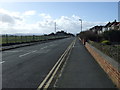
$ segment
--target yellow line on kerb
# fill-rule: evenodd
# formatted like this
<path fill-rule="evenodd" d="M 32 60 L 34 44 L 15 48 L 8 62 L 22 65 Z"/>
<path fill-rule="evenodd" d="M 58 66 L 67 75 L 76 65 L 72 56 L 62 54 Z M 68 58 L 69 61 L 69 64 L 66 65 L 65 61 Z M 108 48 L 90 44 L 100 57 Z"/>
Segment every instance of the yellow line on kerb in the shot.
<path fill-rule="evenodd" d="M 80 37 L 78 37 L 80 41 L 81 41 Z"/>
<path fill-rule="evenodd" d="M 37 90 L 40 90 L 41 88 L 47 89 L 52 81 L 56 73 L 56 74 L 61 64 L 63 61 L 69 50 L 72 48 L 73 45 L 75 44 L 76 39 L 72 41 L 72 42 L 61 56 L 55 65 L 54 65 L 54 67 L 51 69 L 51 71 L 48 73 L 48 75 L 45 77 L 45 79 L 42 81 L 42 83 L 39 85 L 39 87 L 37 88 Z M 53 72 L 54 69 L 56 70 Z M 50 77 L 51 74 L 53 75 Z M 49 81 L 48 79 L 50 77 Z M 44 84 L 46 85 L 44 86 Z M 58 66 L 56 67 L 56 66 Z M 53 72 L 53 73 L 52 73 Z M 47 80 L 48 80 L 48 81 Z M 47 81 L 47 82 L 46 81 Z M 46 83 L 46 84 L 45 83 Z"/>

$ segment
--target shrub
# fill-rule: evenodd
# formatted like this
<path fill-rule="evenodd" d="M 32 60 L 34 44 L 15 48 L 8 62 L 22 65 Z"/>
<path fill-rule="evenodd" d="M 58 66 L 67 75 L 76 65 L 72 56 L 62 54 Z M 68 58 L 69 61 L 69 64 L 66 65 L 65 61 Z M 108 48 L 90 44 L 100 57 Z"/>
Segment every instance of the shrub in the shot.
<path fill-rule="evenodd" d="M 81 39 L 85 39 L 98 42 L 102 40 L 100 39 L 103 38 L 99 35 L 89 30 L 88 31 L 84 31 L 79 34 L 79 35 Z"/>
<path fill-rule="evenodd" d="M 112 30 L 108 31 L 105 31 L 103 34 L 104 39 L 106 39 L 112 42 L 120 42 L 120 30 Z"/>
<path fill-rule="evenodd" d="M 101 42 L 103 45 L 110 45 L 112 43 L 110 41 L 106 40 L 105 40 Z"/>

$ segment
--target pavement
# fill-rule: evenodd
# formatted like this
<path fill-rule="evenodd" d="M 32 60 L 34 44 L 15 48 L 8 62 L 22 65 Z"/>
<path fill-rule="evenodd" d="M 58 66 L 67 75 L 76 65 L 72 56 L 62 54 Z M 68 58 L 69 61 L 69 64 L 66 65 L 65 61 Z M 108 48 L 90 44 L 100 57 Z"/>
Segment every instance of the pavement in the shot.
<path fill-rule="evenodd" d="M 108 76 L 99 65 L 90 54 L 84 46 L 80 41 L 81 40 L 77 39 L 70 56 L 69 55 L 69 59 L 68 59 L 63 71 L 62 72 L 58 79 L 56 80 L 56 84 L 54 86 L 57 88 L 115 88 L 115 86 Z"/>
<path fill-rule="evenodd" d="M 2 63 L 2 87 L 5 88 L 38 88 L 38 87 L 43 80 L 47 75 L 48 73 L 61 56 L 66 49 L 74 39 L 75 38 L 65 38 L 67 39 L 62 39 L 46 43 L 39 44 L 30 46 L 24 47 L 8 50 L 2 52 L 2 62 L 0 62 L 1 65 Z"/>

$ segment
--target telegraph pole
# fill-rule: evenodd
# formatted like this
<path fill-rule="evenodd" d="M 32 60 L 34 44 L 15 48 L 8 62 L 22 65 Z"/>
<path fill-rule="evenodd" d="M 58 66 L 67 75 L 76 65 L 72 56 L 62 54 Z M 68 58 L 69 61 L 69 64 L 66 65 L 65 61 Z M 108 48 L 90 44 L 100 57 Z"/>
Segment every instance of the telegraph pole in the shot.
<path fill-rule="evenodd" d="M 56 21 L 55 23 L 55 34 L 56 32 Z"/>
<path fill-rule="evenodd" d="M 54 23 L 55 27 L 55 39 L 56 37 L 56 22 Z"/>

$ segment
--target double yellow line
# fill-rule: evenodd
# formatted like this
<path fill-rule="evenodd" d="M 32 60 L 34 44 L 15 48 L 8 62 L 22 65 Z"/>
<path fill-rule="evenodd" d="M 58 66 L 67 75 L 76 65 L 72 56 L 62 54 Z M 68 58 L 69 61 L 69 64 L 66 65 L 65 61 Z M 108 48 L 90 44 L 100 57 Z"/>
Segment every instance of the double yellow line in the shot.
<path fill-rule="evenodd" d="M 50 85 L 53 79 L 57 73 L 57 72 L 59 69 L 62 63 L 63 63 L 69 52 L 75 44 L 76 39 L 72 41 L 72 42 L 65 51 L 59 59 L 51 70 L 42 82 L 37 89 L 38 90 L 43 89 L 47 89 Z"/>

